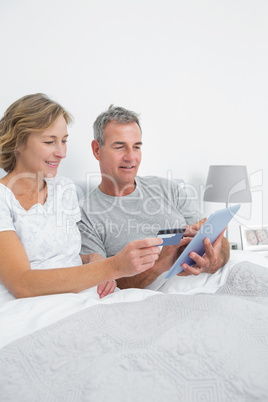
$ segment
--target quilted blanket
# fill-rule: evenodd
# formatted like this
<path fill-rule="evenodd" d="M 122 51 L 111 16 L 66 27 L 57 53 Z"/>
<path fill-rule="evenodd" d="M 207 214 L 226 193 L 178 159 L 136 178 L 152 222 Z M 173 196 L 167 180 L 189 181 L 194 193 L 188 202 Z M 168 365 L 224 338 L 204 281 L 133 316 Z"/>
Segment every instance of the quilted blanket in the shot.
<path fill-rule="evenodd" d="M 2 402 L 15 401 L 56 401 L 72 402 L 89 401 L 134 401 L 212 401 L 268 401 L 268 268 L 247 262 L 241 262 L 233 267 L 224 286 L 214 294 L 183 295 L 179 294 L 158 294 L 137 302 L 92 306 L 11 343 L 0 350 L 0 398 Z"/>

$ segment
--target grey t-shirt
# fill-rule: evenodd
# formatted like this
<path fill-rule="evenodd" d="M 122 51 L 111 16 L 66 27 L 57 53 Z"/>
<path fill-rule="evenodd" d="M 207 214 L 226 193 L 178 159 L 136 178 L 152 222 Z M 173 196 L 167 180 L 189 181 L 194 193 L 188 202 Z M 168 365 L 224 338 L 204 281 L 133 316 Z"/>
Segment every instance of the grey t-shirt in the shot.
<path fill-rule="evenodd" d="M 148 176 L 146 177 L 136 177 L 136 188 L 131 194 L 121 197 L 116 197 L 105 194 L 97 188 L 94 191 L 82 198 L 80 202 L 81 212 L 81 220 L 78 224 L 82 238 L 82 245 L 81 254 L 86 254 L 97 253 L 105 257 L 109 257 L 114 255 L 120 251 L 126 244 L 133 240 L 142 239 L 148 237 L 155 237 L 160 229 L 178 228 L 199 221 L 202 217 L 198 210 L 196 203 L 186 193 L 182 183 L 178 183 L 167 179 L 154 176 Z"/>

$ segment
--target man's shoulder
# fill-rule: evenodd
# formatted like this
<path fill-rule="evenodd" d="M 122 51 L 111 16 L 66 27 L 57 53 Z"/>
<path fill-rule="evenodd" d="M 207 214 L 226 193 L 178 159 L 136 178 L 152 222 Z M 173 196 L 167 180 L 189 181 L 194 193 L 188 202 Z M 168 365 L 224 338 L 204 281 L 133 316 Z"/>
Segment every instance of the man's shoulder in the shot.
<path fill-rule="evenodd" d="M 83 198 L 92 198 L 96 197 L 98 193 L 103 193 L 99 190 L 98 185 L 96 188 L 92 188 L 88 189 L 84 192 Z"/>
<path fill-rule="evenodd" d="M 101 193 L 97 186 L 96 188 L 90 190 L 83 194 L 81 198 L 80 196 L 79 202 L 80 206 L 82 206 L 86 203 L 90 202 L 92 204 L 95 200 L 99 200 L 101 196 Z"/>
<path fill-rule="evenodd" d="M 136 180 L 138 184 L 145 185 L 145 186 L 148 185 L 163 183 L 166 183 L 167 181 L 167 179 L 159 176 L 155 176 L 151 175 L 149 176 L 136 176 Z"/>
<path fill-rule="evenodd" d="M 144 186 L 148 186 L 159 185 L 164 187 L 172 185 L 180 185 L 184 184 L 184 181 L 181 179 L 172 179 L 159 176 L 137 176 L 136 179 L 138 184 Z"/>

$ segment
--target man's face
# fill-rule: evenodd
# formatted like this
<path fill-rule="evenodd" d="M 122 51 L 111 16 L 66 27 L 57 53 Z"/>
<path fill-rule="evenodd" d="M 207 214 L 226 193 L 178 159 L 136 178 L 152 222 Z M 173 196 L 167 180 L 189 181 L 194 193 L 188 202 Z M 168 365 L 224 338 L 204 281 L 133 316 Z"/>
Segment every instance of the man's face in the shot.
<path fill-rule="evenodd" d="M 98 157 L 95 155 L 99 161 L 101 171 L 103 178 L 109 186 L 114 180 L 120 190 L 125 189 L 127 190 L 127 187 L 133 186 L 141 160 L 141 132 L 139 126 L 135 123 L 119 124 L 113 121 L 107 124 L 104 131 L 105 137 L 105 142 L 103 147 L 98 149 Z"/>

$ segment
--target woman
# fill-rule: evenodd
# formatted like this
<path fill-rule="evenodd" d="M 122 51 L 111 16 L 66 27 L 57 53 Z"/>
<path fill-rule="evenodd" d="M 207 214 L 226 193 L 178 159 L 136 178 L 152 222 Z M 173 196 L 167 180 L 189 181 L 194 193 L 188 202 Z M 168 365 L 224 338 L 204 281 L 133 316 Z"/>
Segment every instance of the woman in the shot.
<path fill-rule="evenodd" d="M 58 104 L 42 94 L 34 94 L 23 97 L 11 105 L 0 122 L 0 167 L 8 173 L 0 181 L 0 280 L 2 293 L 9 291 L 17 298 L 71 292 L 77 292 L 102 284 L 100 293 L 102 297 L 114 291 L 117 277 L 131 276 L 151 268 L 159 255 L 159 246 L 163 240 L 157 238 L 135 241 L 129 244 L 116 255 L 107 259 L 82 265 L 80 255 L 80 235 L 76 225 L 80 218 L 80 213 L 74 186 L 68 179 L 56 176 L 60 162 L 66 156 L 67 126 L 71 121 L 70 115 Z"/>

